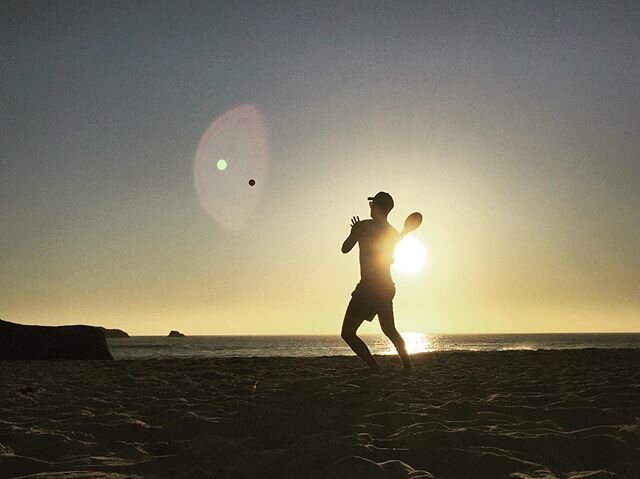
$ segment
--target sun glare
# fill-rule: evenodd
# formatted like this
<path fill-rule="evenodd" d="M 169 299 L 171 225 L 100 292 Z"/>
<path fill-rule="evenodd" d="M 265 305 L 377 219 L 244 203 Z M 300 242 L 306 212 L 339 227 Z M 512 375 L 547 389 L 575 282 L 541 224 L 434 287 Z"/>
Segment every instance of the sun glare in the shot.
<path fill-rule="evenodd" d="M 426 249 L 422 243 L 413 237 L 405 237 L 396 247 L 394 254 L 394 267 L 399 271 L 403 273 L 414 273 L 418 272 L 424 267 L 426 260 Z"/>
<path fill-rule="evenodd" d="M 430 351 L 433 348 L 429 340 L 425 334 L 413 332 L 402 332 L 401 335 L 405 342 L 408 354 L 412 354 Z M 389 350 L 384 354 L 396 354 L 395 347 L 389 341 Z"/>

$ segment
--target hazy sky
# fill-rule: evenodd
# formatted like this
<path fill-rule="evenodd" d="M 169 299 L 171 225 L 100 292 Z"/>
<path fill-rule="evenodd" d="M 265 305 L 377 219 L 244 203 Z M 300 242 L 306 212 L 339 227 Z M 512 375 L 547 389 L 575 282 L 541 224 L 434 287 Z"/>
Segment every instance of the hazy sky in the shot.
<path fill-rule="evenodd" d="M 358 277 L 357 252 L 342 256 L 340 246 L 349 231 L 349 217 L 369 215 L 366 196 L 389 190 L 397 203 L 389 218 L 398 229 L 407 214 L 418 209 L 426 219 L 414 236 L 429 248 L 429 265 L 416 275 L 397 274 L 396 321 L 400 331 L 450 332 L 640 331 L 640 3 L 636 2 L 139 2 L 3 1 L 0 8 L 0 318 L 31 324 L 85 323 L 122 328 L 133 334 L 167 334 L 171 328 L 190 334 L 338 333 L 346 304 Z M 229 231 L 215 221 L 200 204 L 193 185 L 193 161 L 202 134 L 217 117 L 241 104 L 255 104 L 265 117 L 269 154 L 268 171 L 254 215 L 241 231 Z"/>

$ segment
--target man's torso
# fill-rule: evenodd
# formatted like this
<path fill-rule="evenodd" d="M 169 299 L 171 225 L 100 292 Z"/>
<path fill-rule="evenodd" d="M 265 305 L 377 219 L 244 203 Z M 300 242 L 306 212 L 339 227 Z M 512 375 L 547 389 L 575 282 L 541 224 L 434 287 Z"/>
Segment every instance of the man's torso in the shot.
<path fill-rule="evenodd" d="M 394 260 L 393 256 L 394 250 L 400 238 L 399 233 L 388 223 L 378 223 L 372 220 L 366 220 L 359 223 L 360 230 L 358 238 L 361 279 L 362 282 L 375 284 L 387 284 L 392 283 L 390 271 L 390 267 Z"/>

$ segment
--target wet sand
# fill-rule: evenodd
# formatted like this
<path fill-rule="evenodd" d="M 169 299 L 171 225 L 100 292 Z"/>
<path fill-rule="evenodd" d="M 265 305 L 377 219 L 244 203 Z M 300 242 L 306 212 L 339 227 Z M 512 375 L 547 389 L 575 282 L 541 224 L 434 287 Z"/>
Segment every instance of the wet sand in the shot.
<path fill-rule="evenodd" d="M 414 370 L 403 374 L 396 356 L 380 357 L 385 375 L 370 375 L 354 357 L 298 358 L 255 358 L 30 362 L 0 362 L 0 478 L 35 477 L 88 479 L 153 478 L 432 478 L 570 478 L 575 479 L 640 478 L 640 350 L 589 350 L 426 353 L 414 357 Z"/>

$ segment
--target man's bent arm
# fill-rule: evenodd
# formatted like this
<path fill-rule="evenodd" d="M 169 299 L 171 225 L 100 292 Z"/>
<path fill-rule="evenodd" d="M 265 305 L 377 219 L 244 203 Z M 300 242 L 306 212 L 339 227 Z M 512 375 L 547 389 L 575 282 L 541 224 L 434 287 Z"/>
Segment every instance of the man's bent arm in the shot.
<path fill-rule="evenodd" d="M 350 234 L 347 238 L 343 243 L 341 250 L 343 254 L 350 252 L 357 242 L 357 238 L 354 230 L 353 227 Z"/>

